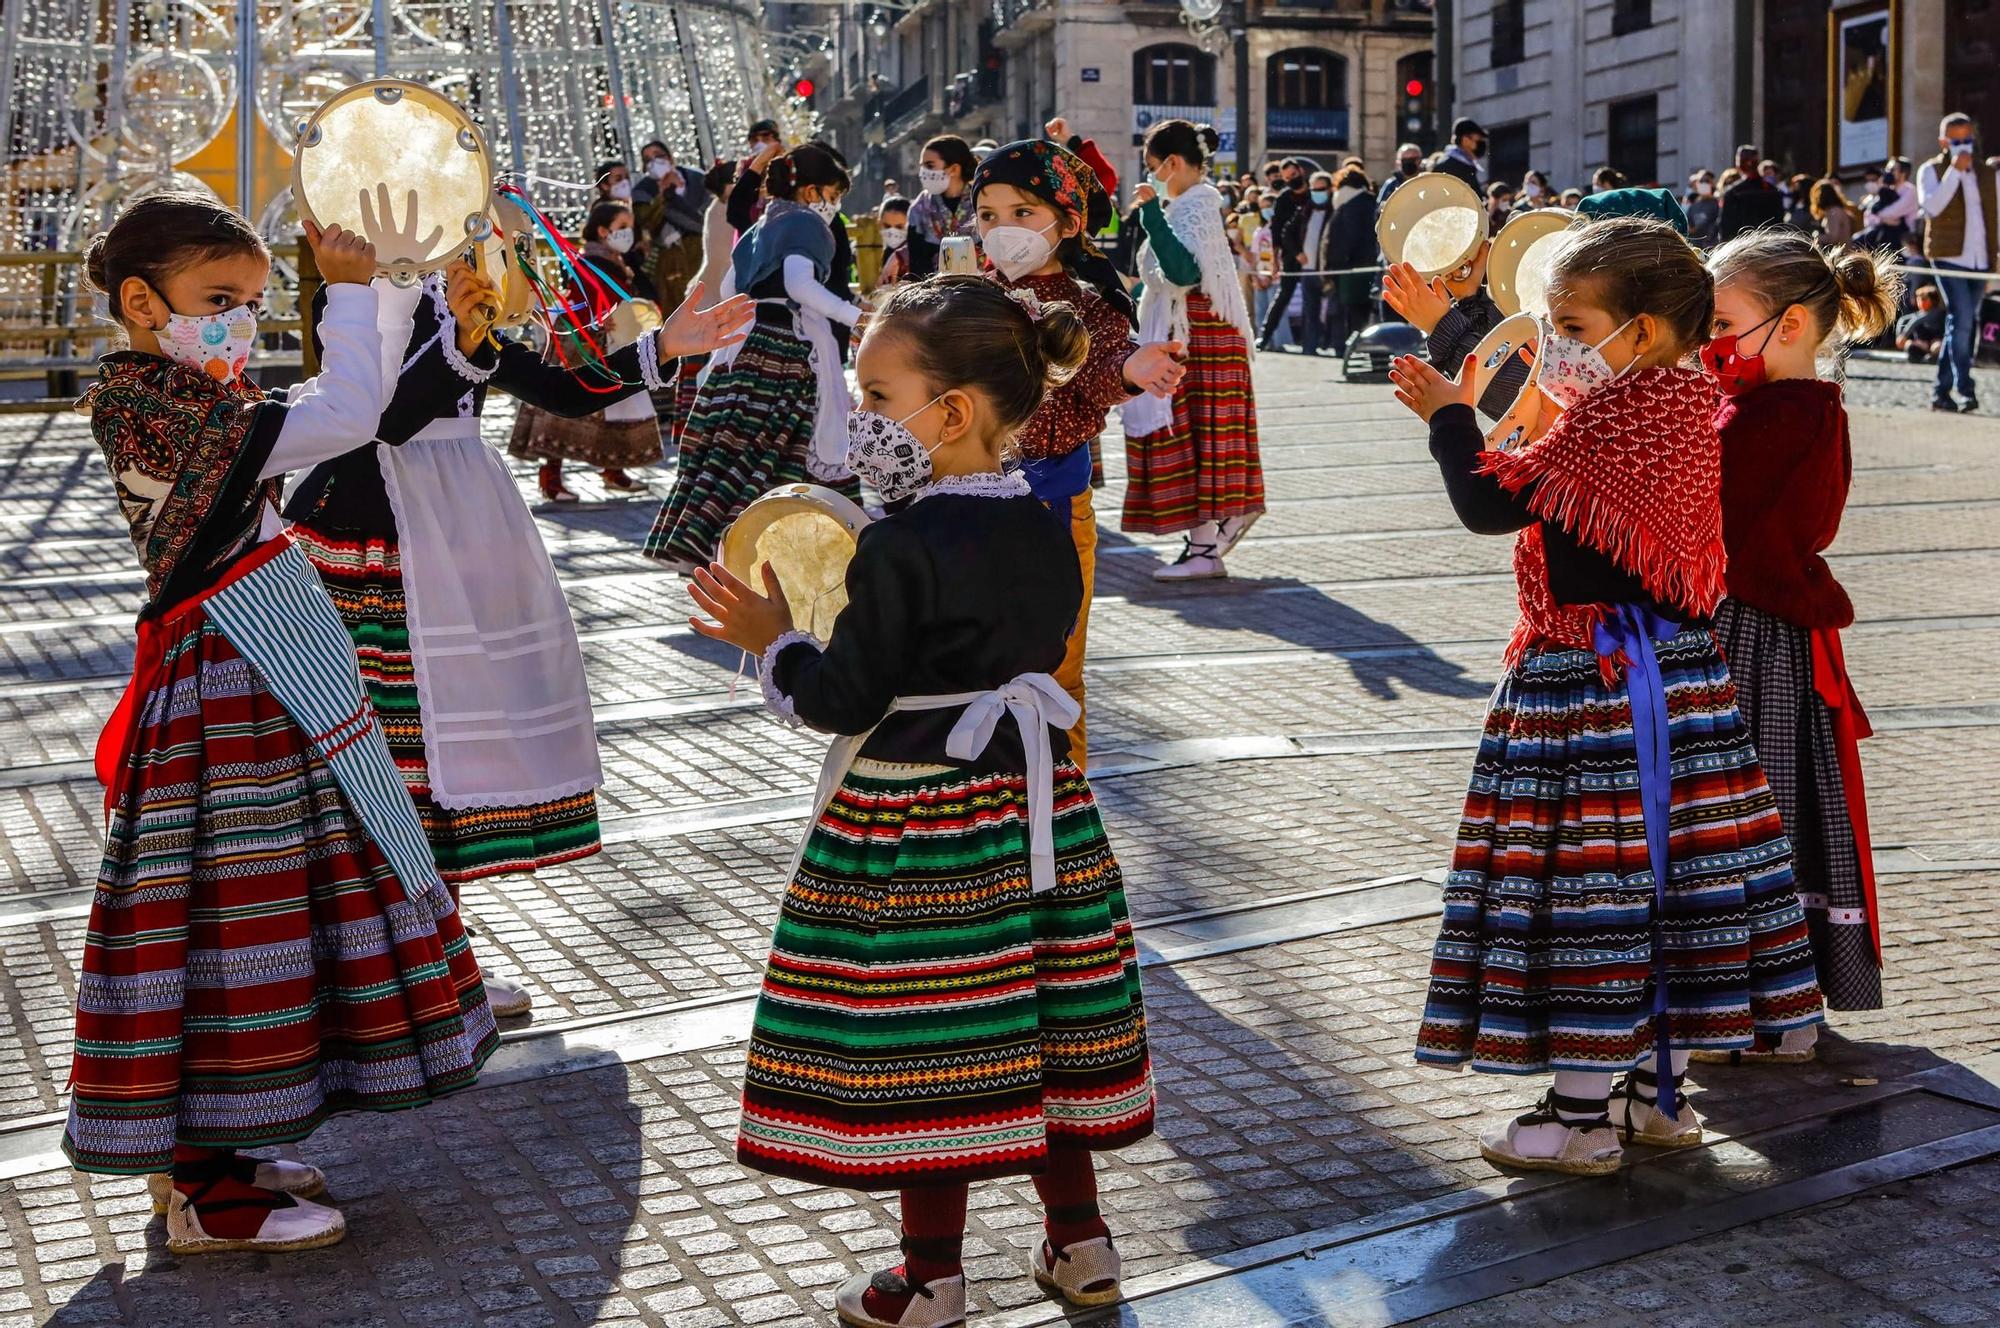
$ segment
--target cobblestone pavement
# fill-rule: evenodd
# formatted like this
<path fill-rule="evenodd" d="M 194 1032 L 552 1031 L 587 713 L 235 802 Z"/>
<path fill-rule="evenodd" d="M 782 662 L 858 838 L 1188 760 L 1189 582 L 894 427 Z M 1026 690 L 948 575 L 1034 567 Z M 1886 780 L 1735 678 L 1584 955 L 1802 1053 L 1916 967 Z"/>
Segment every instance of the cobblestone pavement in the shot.
<path fill-rule="evenodd" d="M 1107 1205 L 1133 1280 L 1492 1184 L 1476 1134 L 1522 1108 L 1533 1086 L 1422 1070 L 1407 1058 L 1433 925 L 1425 918 L 1315 923 L 1350 897 L 1328 894 L 1443 865 L 1471 745 L 1513 615 L 1507 544 L 1457 529 L 1413 423 L 1378 384 L 1340 384 L 1329 363 L 1277 356 L 1257 370 L 1272 510 L 1218 583 L 1162 589 L 1149 576 L 1173 545 L 1105 533 L 1091 646 L 1093 768 L 1150 957 L 1148 988 L 1163 1106 L 1158 1136 L 1102 1163 Z M 0 1187 L 0 1328 L 29 1324 L 478 1325 L 829 1323 L 832 1288 L 854 1271 L 893 1262 L 894 1201 L 779 1182 L 733 1166 L 741 998 L 754 989 L 820 743 L 765 719 L 736 659 L 685 630 L 686 594 L 635 554 L 653 505 L 603 500 L 586 476 L 581 507 L 535 509 L 583 632 L 605 757 L 606 852 L 542 876 L 485 882 L 466 891 L 485 961 L 536 989 L 537 1021 L 508 1045 L 525 1067 L 423 1112 L 337 1121 L 307 1143 L 353 1228 L 342 1247 L 283 1260 L 171 1258 L 139 1184 L 23 1164 Z M 2000 768 L 2000 688 L 1988 663 L 2000 641 L 2000 425 L 1924 412 L 1926 379 L 1904 365 L 1852 366 L 1857 485 L 1835 561 L 1863 614 L 1848 652 L 1880 731 L 1866 751 L 1888 913 L 1889 1009 L 1838 1018 L 1822 1064 L 1781 1072 L 1720 1069 L 1697 1073 L 1694 1104 L 1724 1134 L 2000 1047 L 2000 917 L 1983 901 L 2000 863 L 1982 792 Z M 34 1157 L 64 1100 L 75 964 L 101 828 L 89 750 L 128 669 L 138 580 L 104 479 L 78 421 L 0 421 L 0 1157 Z M 1989 1237 L 2000 1163 L 1982 1162 L 1452 1311 L 1439 1324 L 1569 1323 L 1976 1323 L 2000 1319 L 2000 1252 Z M 1025 1182 L 977 1187 L 968 1249 L 976 1322 L 1042 1322 L 1043 1299 L 1019 1269 L 1038 1227 Z M 549 1074 L 547 1048 L 579 1050 L 589 1068 Z M 1121 467 L 1115 450 L 1099 513 L 1115 513 Z"/>

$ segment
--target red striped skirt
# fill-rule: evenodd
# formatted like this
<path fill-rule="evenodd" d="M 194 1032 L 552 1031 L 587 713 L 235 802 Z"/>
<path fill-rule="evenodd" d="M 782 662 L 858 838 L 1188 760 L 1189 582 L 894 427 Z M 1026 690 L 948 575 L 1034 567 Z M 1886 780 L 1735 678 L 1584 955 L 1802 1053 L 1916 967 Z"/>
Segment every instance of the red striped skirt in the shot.
<path fill-rule="evenodd" d="M 1160 535 L 1188 531 L 1202 523 L 1263 512 L 1265 503 L 1248 349 L 1238 329 L 1215 314 L 1207 297 L 1193 291 L 1187 297 L 1190 329 L 1186 374 L 1174 399 L 1172 424 L 1150 433 L 1126 438 L 1128 483 L 1120 525 L 1125 532 Z"/>

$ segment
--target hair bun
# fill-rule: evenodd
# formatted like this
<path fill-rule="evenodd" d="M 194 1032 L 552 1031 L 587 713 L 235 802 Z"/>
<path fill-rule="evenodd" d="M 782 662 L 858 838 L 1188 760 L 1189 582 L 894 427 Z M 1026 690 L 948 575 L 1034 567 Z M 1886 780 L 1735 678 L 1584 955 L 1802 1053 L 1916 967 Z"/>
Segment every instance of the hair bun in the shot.
<path fill-rule="evenodd" d="M 86 280 L 93 289 L 109 294 L 109 287 L 106 253 L 110 234 L 106 231 L 100 231 L 93 236 L 86 247 L 84 259 Z"/>
<path fill-rule="evenodd" d="M 1212 155 L 1219 151 L 1221 139 L 1218 132 L 1211 124 L 1202 124 L 1197 127 L 1197 136 L 1207 154 Z"/>
<path fill-rule="evenodd" d="M 1851 342 L 1866 342 L 1872 340 L 1894 321 L 1899 306 L 1903 282 L 1902 273 L 1893 266 L 1887 255 L 1868 249 L 1845 248 L 1827 255 L 1827 261 L 1840 291 L 1839 331 Z"/>
<path fill-rule="evenodd" d="M 1049 386 L 1059 386 L 1070 381 L 1082 367 L 1090 348 L 1089 334 L 1085 323 L 1073 303 L 1061 301 L 1046 304 L 1034 324 L 1037 343 L 1045 364 L 1044 379 Z"/>

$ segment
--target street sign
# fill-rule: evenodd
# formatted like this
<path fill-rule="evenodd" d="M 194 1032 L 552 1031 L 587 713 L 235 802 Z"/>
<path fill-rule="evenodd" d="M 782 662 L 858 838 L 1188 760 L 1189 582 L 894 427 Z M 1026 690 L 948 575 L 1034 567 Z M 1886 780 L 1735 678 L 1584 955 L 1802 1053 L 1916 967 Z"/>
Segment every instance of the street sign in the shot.
<path fill-rule="evenodd" d="M 1101 82 L 1101 67 L 1081 67 L 1081 81 L 1087 83 Z"/>

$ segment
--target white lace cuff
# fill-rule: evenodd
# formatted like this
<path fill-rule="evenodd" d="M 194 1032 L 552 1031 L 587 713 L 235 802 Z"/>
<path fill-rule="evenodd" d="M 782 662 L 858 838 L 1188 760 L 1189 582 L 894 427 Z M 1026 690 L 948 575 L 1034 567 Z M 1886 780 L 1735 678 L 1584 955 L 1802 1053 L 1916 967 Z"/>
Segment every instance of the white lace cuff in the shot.
<path fill-rule="evenodd" d="M 658 350 L 658 329 L 642 334 L 636 344 L 641 376 L 647 390 L 656 392 L 669 390 L 672 385 L 664 375 L 664 367 L 660 362 Z"/>
<path fill-rule="evenodd" d="M 497 372 L 498 364 L 483 369 L 473 364 L 460 350 L 457 343 L 455 318 L 446 316 L 440 334 L 442 351 L 449 366 L 467 381 L 475 384 L 484 383 Z"/>
<path fill-rule="evenodd" d="M 776 660 L 783 651 L 792 645 L 809 644 L 816 650 L 823 650 L 823 644 L 810 633 L 794 630 L 783 634 L 771 643 L 759 660 L 759 685 L 766 707 L 777 717 L 789 725 L 796 726 L 801 724 L 791 697 L 779 690 L 773 679 Z"/>

